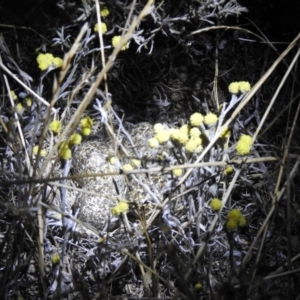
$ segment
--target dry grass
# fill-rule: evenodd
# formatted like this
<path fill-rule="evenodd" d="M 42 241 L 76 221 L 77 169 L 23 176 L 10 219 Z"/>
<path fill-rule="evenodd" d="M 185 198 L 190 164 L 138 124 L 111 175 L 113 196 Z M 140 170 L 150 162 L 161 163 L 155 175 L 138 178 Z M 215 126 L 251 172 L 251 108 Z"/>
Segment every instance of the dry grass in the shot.
<path fill-rule="evenodd" d="M 64 27 L 56 35 L 54 49 L 61 48 L 65 54 L 62 67 L 54 72 L 49 69 L 41 73 L 36 83 L 18 64 L 3 36 L 0 41 L 1 50 L 0 63 L 2 82 L 1 138 L 0 225 L 0 294 L 6 299 L 189 299 L 295 299 L 298 294 L 300 237 L 299 233 L 299 111 L 297 70 L 299 34 L 280 55 L 257 70 L 253 67 L 256 48 L 249 47 L 248 67 L 254 69 L 247 74 L 238 73 L 239 78 L 225 76 L 222 61 L 227 50 L 222 51 L 218 43 L 231 36 L 222 34 L 225 30 L 253 36 L 274 50 L 273 45 L 263 37 L 240 27 L 222 25 L 228 15 L 237 15 L 247 10 L 229 0 L 219 7 L 220 14 L 216 17 L 215 9 L 209 1 L 173 17 L 164 14 L 170 7 L 168 2 L 155 3 L 150 0 L 144 5 L 134 0 L 128 7 L 110 7 L 114 14 L 121 8 L 126 17 L 122 25 L 114 24 L 114 30 L 121 35 L 121 42 L 112 50 L 106 34 L 93 35 L 92 29 L 96 21 L 101 28 L 100 2 L 85 1 L 73 17 L 86 23 L 78 30 L 66 31 L 74 34 L 71 38 L 65 36 Z M 196 111 L 205 115 L 211 111 L 218 115 L 217 124 L 200 124 L 203 151 L 190 153 L 180 144 L 171 140 L 155 149 L 148 147 L 148 138 L 154 136 L 152 125 L 159 120 L 168 130 L 189 123 L 189 116 Z M 188 57 L 196 64 L 196 54 L 190 49 L 177 51 L 173 44 L 184 46 L 184 37 L 201 48 L 215 41 L 214 53 L 210 52 L 212 64 L 202 63 L 209 69 L 201 82 L 195 81 L 195 90 L 183 87 L 194 74 L 176 76 Z M 80 130 L 79 121 L 84 116 L 91 116 L 96 124 L 90 137 L 83 138 L 83 147 L 73 146 L 73 160 L 61 160 L 58 151 L 61 142 Z M 231 79 L 245 80 L 252 75 L 253 85 L 248 93 L 232 95 L 227 91 Z M 232 231 L 227 229 L 228 213 L 233 209 L 239 209 L 246 218 L 247 225 Z M 241 134 L 250 135 L 254 141 L 249 155 L 240 156 L 235 148 Z M 18 90 L 19 103 L 29 95 L 34 103 L 19 112 L 10 90 Z M 109 209 L 119 202 L 127 202 L 129 210 L 113 216 Z M 60 119 L 64 127 L 58 136 L 48 129 L 52 119 Z M 133 97 L 134 91 L 144 97 L 144 90 L 154 97 L 141 103 Z M 212 198 L 221 198 L 221 209 L 214 213 L 210 205 Z M 140 160 L 141 166 L 132 170 L 121 170 L 134 159 Z M 158 47 L 169 33 L 171 41 L 167 50 Z M 193 13 L 202 18 L 196 29 L 191 24 Z M 164 66 L 164 59 L 170 63 L 169 69 L 157 69 L 156 61 Z M 134 53 L 121 48 L 129 42 L 135 45 Z M 209 94 L 203 87 L 207 77 L 211 83 Z M 134 58 L 144 60 L 143 73 Z M 117 158 L 117 164 L 113 166 L 107 161 L 112 156 Z M 227 127 L 232 134 L 228 138 L 221 137 Z M 183 169 L 183 176 L 176 177 L 172 171 Z M 179 31 L 183 23 L 189 29 L 188 34 Z M 38 154 L 33 154 L 34 145 L 39 145 Z M 232 174 L 224 172 L 228 166 L 232 167 Z M 91 158 L 96 152 L 98 146 L 101 155 Z M 47 149 L 47 155 L 42 158 L 42 149 Z M 237 61 L 245 60 L 239 52 Z M 147 69 L 152 77 L 149 84 Z M 120 78 L 125 78 L 124 89 Z M 123 93 L 126 100 L 120 103 Z"/>

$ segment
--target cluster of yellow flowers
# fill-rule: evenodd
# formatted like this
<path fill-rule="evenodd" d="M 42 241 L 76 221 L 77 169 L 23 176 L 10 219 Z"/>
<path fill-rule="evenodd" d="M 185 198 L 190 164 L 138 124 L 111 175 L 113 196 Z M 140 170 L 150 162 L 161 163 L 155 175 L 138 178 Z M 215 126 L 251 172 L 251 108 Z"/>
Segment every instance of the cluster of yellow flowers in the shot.
<path fill-rule="evenodd" d="M 140 167 L 141 165 L 141 160 L 137 159 L 130 159 L 130 163 L 125 164 L 122 166 L 122 170 L 126 172 L 129 172 Z M 111 156 L 107 158 L 107 161 L 112 165 L 117 165 L 119 164 L 119 160 L 118 158 L 114 156 Z"/>
<path fill-rule="evenodd" d="M 89 117 L 88 116 L 80 120 L 81 132 L 81 134 L 77 133 L 72 134 L 71 137 L 67 140 L 62 142 L 59 146 L 59 155 L 62 159 L 67 160 L 71 158 L 72 156 L 72 147 L 81 143 L 82 139 L 82 135 L 88 135 L 91 133 L 91 129 L 93 125 L 93 120 Z M 57 120 L 53 120 L 49 125 L 49 129 L 56 134 L 58 134 L 61 130 L 62 126 L 61 122 Z M 36 151 L 37 153 L 38 149 L 38 147 Z"/>
<path fill-rule="evenodd" d="M 241 212 L 241 211 L 237 209 L 233 209 L 228 213 L 227 217 L 226 228 L 229 231 L 234 231 L 239 227 L 244 227 L 246 224 L 247 223 L 246 218 Z M 219 211 L 222 207 L 222 202 L 221 200 L 217 198 L 213 198 L 210 203 L 210 206 L 213 211 Z"/>
<path fill-rule="evenodd" d="M 211 112 L 204 116 L 200 113 L 196 112 L 190 116 L 189 123 L 191 124 L 185 124 L 178 128 L 168 128 L 165 124 L 158 123 L 153 126 L 153 130 L 155 134 L 152 138 L 148 139 L 148 146 L 153 149 L 157 149 L 161 146 L 168 145 L 176 145 L 184 148 L 187 153 L 198 153 L 203 150 L 201 132 L 199 128 L 203 123 L 208 126 L 212 126 L 216 124 L 218 120 L 218 116 Z M 183 173 L 183 169 L 176 169 L 172 171 L 174 177 L 180 177 Z"/>
<path fill-rule="evenodd" d="M 139 168 L 141 164 L 141 160 L 137 159 L 132 159 L 131 158 L 130 163 L 126 164 L 124 164 L 122 168 L 124 172 L 125 171 L 129 172 L 132 171 L 134 169 L 135 169 Z"/>
<path fill-rule="evenodd" d="M 100 12 L 101 17 L 105 18 L 106 17 L 110 14 L 109 8 L 105 7 L 101 9 Z M 103 34 L 107 32 L 107 27 L 106 23 L 102 22 L 101 22 L 100 26 L 101 24 L 100 32 Z M 98 22 L 96 25 L 95 23 L 94 30 L 95 32 L 99 32 L 99 27 Z"/>
<path fill-rule="evenodd" d="M 107 31 L 107 27 L 106 23 L 102 22 L 101 22 L 100 26 L 101 26 L 99 30 L 99 23 L 95 24 L 94 29 L 95 32 L 99 32 L 99 31 L 103 34 L 105 34 Z M 121 40 L 121 36 L 114 36 L 112 39 L 112 46 L 115 47 L 119 44 Z M 105 7 L 101 9 L 100 13 L 101 17 L 107 17 L 110 13 L 109 9 L 106 7 Z M 129 48 L 129 44 L 128 43 L 125 45 L 123 45 L 121 49 L 122 51 L 127 49 Z"/>
<path fill-rule="evenodd" d="M 233 209 L 228 213 L 226 225 L 226 229 L 229 231 L 233 231 L 237 229 L 239 227 L 244 227 L 246 224 L 247 223 L 246 218 L 244 215 L 242 215 L 241 211 L 237 209 Z"/>
<path fill-rule="evenodd" d="M 34 155 L 37 155 L 39 151 L 39 146 L 37 145 L 33 147 L 32 152 Z M 40 151 L 40 156 L 43 157 L 45 157 L 47 155 L 47 151 L 43 149 Z"/>
<path fill-rule="evenodd" d="M 148 139 L 148 146 L 153 149 L 157 149 L 161 146 L 168 145 L 171 147 L 177 145 L 184 148 L 187 153 L 198 153 L 203 150 L 202 141 L 204 137 L 201 133 L 199 127 L 201 127 L 201 130 L 205 129 L 202 125 L 211 126 L 215 125 L 218 121 L 218 116 L 210 112 L 205 117 L 200 113 L 196 112 L 190 116 L 189 121 L 190 125 L 185 124 L 178 128 L 170 128 L 160 123 L 155 124 L 153 128 L 155 134 L 152 138 Z M 243 134 L 240 138 L 235 147 L 236 150 L 239 155 L 248 155 L 250 152 L 253 144 L 253 140 L 251 136 Z M 222 133 L 220 137 L 228 140 L 224 146 L 225 150 L 228 146 L 229 138 L 231 133 L 228 127 Z M 230 174 L 234 170 L 231 168 L 225 169 L 225 174 Z"/>
<path fill-rule="evenodd" d="M 51 66 L 55 67 L 56 68 L 62 67 L 63 63 L 63 61 L 62 59 L 58 57 L 54 57 L 52 54 L 48 53 L 42 54 L 44 53 L 40 53 L 37 57 L 38 67 L 43 71 L 47 69 Z"/>
<path fill-rule="evenodd" d="M 250 83 L 245 81 L 241 81 L 239 82 L 232 82 L 229 86 L 228 88 L 230 93 L 234 94 L 243 93 L 248 93 L 246 92 L 250 91 L 251 87 Z"/>
<path fill-rule="evenodd" d="M 70 145 L 69 146 L 69 141 L 63 141 L 59 146 L 59 154 L 60 158 L 64 159 L 65 160 L 71 159 L 72 155 L 72 151 Z"/>
<path fill-rule="evenodd" d="M 82 118 L 80 122 L 81 130 L 82 135 L 86 136 L 90 135 L 93 124 L 93 120 L 88 116 L 83 118 Z"/>
<path fill-rule="evenodd" d="M 62 159 L 66 160 L 71 158 L 72 156 L 72 150 L 71 150 L 73 146 L 78 145 L 80 144 L 82 140 L 82 136 L 78 133 L 75 133 L 71 135 L 70 139 L 62 142 L 59 147 L 59 154 Z"/>
<path fill-rule="evenodd" d="M 162 124 L 159 123 L 154 125 L 153 129 L 154 129 L 155 136 L 147 141 L 150 148 L 157 148 L 161 145 L 165 144 L 171 140 L 174 143 L 181 146 L 184 146 L 185 150 L 190 153 L 195 153 L 203 151 L 202 145 L 201 132 L 198 127 L 203 123 L 209 126 L 217 123 L 218 119 L 217 115 L 210 112 L 205 117 L 200 113 L 196 112 L 190 116 L 190 126 L 186 124 L 181 126 L 180 128 L 167 128 Z"/>
<path fill-rule="evenodd" d="M 133 170 L 133 166 L 130 164 L 127 164 L 123 165 L 123 171 L 125 171 L 129 172 Z"/>
<path fill-rule="evenodd" d="M 200 130 L 197 128 L 191 128 L 187 125 L 184 125 L 179 128 L 173 128 L 169 129 L 165 128 L 162 124 L 159 123 L 154 125 L 155 136 L 147 141 L 150 148 L 157 148 L 161 145 L 165 144 L 171 140 L 172 142 L 181 146 L 184 146 L 187 152 L 198 152 L 202 151 L 202 141 L 200 137 Z"/>
<path fill-rule="evenodd" d="M 239 155 L 248 155 L 250 152 L 251 148 L 253 144 L 253 140 L 251 136 L 243 134 L 240 138 L 235 148 L 236 150 Z M 232 82 L 229 86 L 229 90 L 232 94 L 245 93 L 249 91 L 250 91 L 251 87 L 250 82 L 241 81 L 239 82 Z M 221 137 L 229 137 L 230 132 L 228 128 L 226 132 L 222 133 Z"/>
<path fill-rule="evenodd" d="M 32 104 L 32 97 L 28 95 L 23 99 L 23 103 L 22 105 L 22 102 L 18 102 L 14 107 L 15 111 L 20 115 L 22 115 L 25 110 L 24 105 L 23 105 L 24 103 L 26 107 L 30 107 Z M 18 96 L 16 95 L 15 91 L 11 90 L 9 93 L 12 100 L 16 101 L 18 100 Z"/>
<path fill-rule="evenodd" d="M 190 116 L 190 122 L 192 126 L 199 127 L 203 123 L 209 126 L 217 123 L 218 119 L 217 115 L 211 112 L 210 112 L 205 116 L 204 116 L 200 113 L 196 112 Z"/>
<path fill-rule="evenodd" d="M 127 202 L 121 201 L 120 201 L 117 206 L 113 207 L 111 210 L 111 211 L 113 215 L 118 215 L 125 212 L 129 210 L 129 206 Z"/>

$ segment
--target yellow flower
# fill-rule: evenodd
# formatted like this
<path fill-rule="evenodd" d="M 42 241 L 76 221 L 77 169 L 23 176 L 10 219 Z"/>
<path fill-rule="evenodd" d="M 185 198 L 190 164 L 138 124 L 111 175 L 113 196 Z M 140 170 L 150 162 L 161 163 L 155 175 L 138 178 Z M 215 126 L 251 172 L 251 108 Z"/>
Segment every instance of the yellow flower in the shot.
<path fill-rule="evenodd" d="M 58 57 L 54 57 L 52 54 L 48 53 L 42 54 L 44 53 L 40 53 L 37 57 L 38 67 L 43 71 L 47 69 L 48 67 L 52 65 L 56 67 L 55 68 L 61 67 L 63 65 L 63 61 L 62 59 Z"/>
<path fill-rule="evenodd" d="M 60 143 L 59 148 L 59 154 L 60 158 L 65 159 L 63 160 L 67 160 L 71 158 L 72 156 L 72 152 L 70 148 L 69 147 L 69 141 L 64 141 Z"/>
<path fill-rule="evenodd" d="M 87 136 L 89 136 L 91 133 L 91 128 L 89 127 L 82 127 L 81 131 L 82 135 Z"/>
<path fill-rule="evenodd" d="M 241 155 L 246 155 L 250 153 L 251 147 L 253 143 L 253 140 L 251 136 L 247 135 L 242 135 L 239 140 L 236 146 L 236 151 Z"/>
<path fill-rule="evenodd" d="M 39 146 L 37 145 L 35 146 L 34 146 L 32 151 L 34 155 L 37 155 L 39 148 Z"/>
<path fill-rule="evenodd" d="M 107 25 L 103 22 L 101 22 L 101 27 L 100 29 L 102 34 L 106 33 L 107 31 Z M 97 32 L 99 32 L 99 28 L 98 23 L 94 26 L 94 31 Z"/>
<path fill-rule="evenodd" d="M 247 221 L 246 222 L 246 217 L 242 215 L 240 218 L 238 223 L 239 227 L 244 227 L 246 225 Z"/>
<path fill-rule="evenodd" d="M 43 157 L 45 157 L 47 155 L 47 151 L 43 149 L 40 151 L 40 156 Z"/>
<path fill-rule="evenodd" d="M 81 127 L 81 133 L 85 136 L 87 136 L 91 134 L 91 129 L 93 125 L 93 120 L 88 116 L 86 117 L 82 119 L 81 119 L 80 123 Z"/>
<path fill-rule="evenodd" d="M 231 132 L 229 128 L 228 127 L 224 128 L 224 129 L 221 134 L 220 137 L 225 138 L 229 138 Z"/>
<path fill-rule="evenodd" d="M 250 83 L 245 81 L 241 81 L 240 83 L 239 81 L 239 89 L 241 93 L 246 93 L 250 91 L 251 87 Z"/>
<path fill-rule="evenodd" d="M 82 140 L 82 136 L 78 133 L 73 133 L 75 134 L 71 135 L 70 140 L 71 145 L 78 145 L 80 144 Z"/>
<path fill-rule="evenodd" d="M 129 172 L 133 170 L 133 169 L 132 165 L 129 164 L 125 164 L 123 167 L 123 171 L 128 171 Z"/>
<path fill-rule="evenodd" d="M 185 147 L 186 151 L 192 153 L 196 150 L 199 145 L 196 140 L 191 138 L 185 145 Z"/>
<path fill-rule="evenodd" d="M 218 120 L 218 119 L 217 115 L 214 114 L 210 112 L 210 113 L 207 114 L 204 118 L 204 123 L 207 125 L 215 124 Z"/>
<path fill-rule="evenodd" d="M 229 219 L 226 223 L 226 227 L 228 231 L 233 231 L 237 229 L 238 227 L 238 226 L 237 222 L 233 219 Z"/>
<path fill-rule="evenodd" d="M 190 128 L 189 127 L 187 124 L 185 124 L 180 127 L 180 132 L 181 132 L 188 135 L 189 133 Z"/>
<path fill-rule="evenodd" d="M 188 134 L 184 133 L 185 132 L 180 132 L 180 133 L 177 140 L 179 143 L 183 145 L 186 144 L 189 139 Z"/>
<path fill-rule="evenodd" d="M 72 157 L 72 153 L 71 149 L 67 147 L 63 147 L 59 152 L 59 155 L 62 159 L 67 160 L 71 158 Z"/>
<path fill-rule="evenodd" d="M 163 131 L 159 131 L 155 136 L 155 137 L 159 143 L 159 144 L 163 144 L 167 142 L 170 138 L 170 132 L 167 130 L 161 130 Z"/>
<path fill-rule="evenodd" d="M 107 240 L 103 237 L 99 239 L 98 243 L 101 244 L 105 242 L 103 241 Z"/>
<path fill-rule="evenodd" d="M 159 123 L 155 124 L 155 126 L 154 124 L 153 129 L 156 134 L 159 133 L 159 132 L 164 130 L 164 128 L 163 124 Z"/>
<path fill-rule="evenodd" d="M 113 47 L 116 47 L 119 43 L 121 39 L 121 36 L 114 36 L 112 39 L 112 43 Z"/>
<path fill-rule="evenodd" d="M 125 201 L 120 201 L 117 206 L 113 207 L 111 210 L 111 211 L 113 215 L 120 215 L 118 214 L 123 213 L 129 210 L 129 206 L 128 203 L 124 202 Z"/>
<path fill-rule="evenodd" d="M 155 138 L 151 138 L 149 139 L 148 140 L 148 144 L 150 148 L 157 148 L 159 147 L 159 143 L 157 139 Z"/>
<path fill-rule="evenodd" d="M 163 151 L 163 152 L 157 155 L 156 158 L 161 161 L 166 161 L 164 160 L 168 159 L 169 156 L 167 152 Z"/>
<path fill-rule="evenodd" d="M 139 168 L 141 164 L 141 161 L 137 159 L 131 159 L 130 164 L 131 162 L 131 165 L 135 168 Z"/>
<path fill-rule="evenodd" d="M 221 200 L 217 198 L 213 198 L 210 203 L 210 206 L 213 211 L 218 211 L 220 210 L 222 206 L 222 202 Z"/>
<path fill-rule="evenodd" d="M 195 128 L 191 128 L 190 131 L 190 136 L 193 137 L 200 137 L 201 132 L 200 131 L 198 128 L 194 127 Z"/>
<path fill-rule="evenodd" d="M 52 54 L 48 53 L 42 54 L 44 53 L 40 53 L 37 57 L 38 67 L 43 71 L 47 69 L 52 63 L 54 58 Z"/>
<path fill-rule="evenodd" d="M 103 7 L 100 11 L 100 15 L 103 17 L 107 17 L 110 13 L 109 9 L 107 7 Z"/>
<path fill-rule="evenodd" d="M 191 137 L 190 140 L 193 140 L 196 144 L 198 146 L 202 144 L 202 141 L 200 137 Z"/>
<path fill-rule="evenodd" d="M 239 92 L 239 82 L 232 82 L 229 86 L 228 88 L 230 93 L 234 94 L 238 94 Z"/>
<path fill-rule="evenodd" d="M 121 36 L 114 36 L 112 39 L 112 43 L 113 47 L 115 47 L 119 44 L 121 40 Z M 127 44 L 122 46 L 121 50 L 125 50 L 129 48 L 128 42 Z"/>
<path fill-rule="evenodd" d="M 108 158 L 108 162 L 112 165 L 116 165 L 118 161 L 119 160 L 115 157 L 113 156 Z"/>
<path fill-rule="evenodd" d="M 228 214 L 228 220 L 226 224 L 226 226 L 229 231 L 237 229 L 237 227 L 244 227 L 246 224 L 246 217 L 242 215 L 241 211 L 237 209 L 232 209 Z"/>
<path fill-rule="evenodd" d="M 175 177 L 179 177 L 182 176 L 183 172 L 183 170 L 181 169 L 174 169 L 172 172 Z"/>
<path fill-rule="evenodd" d="M 172 140 L 177 140 L 179 135 L 180 135 L 181 132 L 180 131 L 178 128 L 171 128 L 170 131 L 170 136 Z"/>
<path fill-rule="evenodd" d="M 239 92 L 244 93 L 250 91 L 251 87 L 250 83 L 245 81 L 242 81 L 238 82 L 234 82 L 229 85 L 229 92 L 233 94 L 238 94 Z"/>
<path fill-rule="evenodd" d="M 27 106 L 30 107 L 32 106 L 32 97 L 30 96 L 26 96 L 25 99 L 24 99 Z"/>
<path fill-rule="evenodd" d="M 60 261 L 60 256 L 58 254 L 54 254 L 51 259 L 53 265 L 57 265 Z"/>
<path fill-rule="evenodd" d="M 224 171 L 225 175 L 229 175 L 229 174 L 233 173 L 233 167 L 231 166 L 226 166 Z"/>
<path fill-rule="evenodd" d="M 112 208 L 111 209 L 111 213 L 116 216 L 120 214 L 121 212 L 120 213 L 119 208 L 120 207 L 116 206 Z"/>
<path fill-rule="evenodd" d="M 57 120 L 54 120 L 50 123 L 49 128 L 52 132 L 53 132 L 57 134 L 58 133 L 59 133 L 62 127 L 62 126 L 61 122 Z"/>
<path fill-rule="evenodd" d="M 183 145 L 186 144 L 189 139 L 189 137 L 187 133 L 186 133 L 184 129 L 181 130 L 176 128 L 177 129 L 172 129 L 171 132 L 171 139 L 178 142 Z"/>
<path fill-rule="evenodd" d="M 22 103 L 18 103 L 15 107 L 16 110 L 18 114 L 22 115 L 24 111 L 24 107 L 23 107 Z"/>
<path fill-rule="evenodd" d="M 237 221 L 241 218 L 242 214 L 240 210 L 236 209 L 232 209 L 228 214 L 228 219 L 232 219 Z"/>
<path fill-rule="evenodd" d="M 61 150 L 64 148 L 69 148 L 69 141 L 67 140 L 63 141 L 59 144 L 59 145 L 58 149 Z"/>
<path fill-rule="evenodd" d="M 203 149 L 202 145 L 199 145 L 196 149 L 195 151 L 196 153 L 200 153 Z"/>
<path fill-rule="evenodd" d="M 10 93 L 10 95 L 13 100 L 17 100 L 18 97 L 17 96 L 13 90 L 11 90 Z"/>
<path fill-rule="evenodd" d="M 37 155 L 39 150 L 39 146 L 37 145 L 33 147 L 32 152 L 34 155 Z M 45 157 L 47 155 L 47 151 L 45 150 L 41 150 L 40 152 L 40 156 L 43 157 Z"/>
<path fill-rule="evenodd" d="M 203 287 L 201 283 L 196 283 L 194 286 L 195 289 L 198 290 L 202 289 L 202 287 Z"/>
<path fill-rule="evenodd" d="M 201 113 L 197 113 L 197 112 L 193 114 L 190 117 L 190 122 L 192 126 L 197 126 L 197 127 L 201 125 L 203 121 L 203 115 Z"/>
<path fill-rule="evenodd" d="M 93 125 L 93 120 L 88 116 L 86 117 L 85 117 L 80 121 L 81 127 L 87 127 L 91 128 Z"/>
<path fill-rule="evenodd" d="M 58 57 L 54 57 L 53 59 L 53 63 L 56 68 L 59 68 L 63 66 L 63 60 L 62 59 Z"/>
<path fill-rule="evenodd" d="M 128 203 L 124 202 L 125 201 L 120 201 L 118 205 L 119 207 L 119 211 L 124 212 L 128 211 L 129 207 Z"/>

